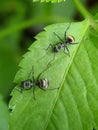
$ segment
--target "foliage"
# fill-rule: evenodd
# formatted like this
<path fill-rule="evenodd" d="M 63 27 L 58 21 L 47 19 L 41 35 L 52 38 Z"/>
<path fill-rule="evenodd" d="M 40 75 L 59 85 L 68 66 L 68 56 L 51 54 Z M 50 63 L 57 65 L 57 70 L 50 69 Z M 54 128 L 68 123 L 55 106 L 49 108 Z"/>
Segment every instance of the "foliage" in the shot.
<path fill-rule="evenodd" d="M 68 1 L 63 2 L 54 4 L 48 3 L 35 3 L 26 0 L 22 1 L 11 0 L 9 1 L 5 0 L 4 2 L 1 2 L 0 15 L 1 15 L 0 26 L 1 29 L 0 34 L 0 62 L 1 60 L 0 69 L 0 91 L 4 98 L 6 98 L 7 103 L 9 99 L 7 94 L 15 87 L 11 93 L 12 99 L 10 100 L 9 107 L 11 111 L 10 114 L 10 121 L 8 121 L 8 113 L 5 108 L 1 110 L 1 122 L 3 121 L 5 125 L 0 124 L 2 130 L 8 129 L 8 123 L 9 125 L 9 129 L 25 129 L 51 129 L 82 130 L 89 130 L 98 129 L 98 123 L 97 119 L 98 111 L 98 74 L 98 63 L 97 59 L 98 55 L 98 47 L 97 43 L 98 39 L 98 15 L 96 11 L 97 5 L 92 8 L 85 9 L 84 4 L 86 7 L 86 1 L 82 0 L 81 2 L 76 0 Z M 46 77 L 49 81 L 49 89 L 59 87 L 59 89 L 44 92 L 36 86 L 35 94 L 36 100 L 34 100 L 33 95 L 32 89 L 27 91 L 19 92 L 20 86 L 21 81 L 28 79 L 28 75 L 32 72 L 32 65 L 34 68 L 34 75 L 36 80 L 40 72 L 44 70 L 49 62 L 53 57 L 52 47 L 46 51 L 45 49 L 51 44 L 55 45 L 61 41 L 54 33 L 55 31 L 64 41 L 64 33 L 70 22 L 71 22 L 71 26 L 67 32 L 67 36 L 72 34 L 75 38 L 75 41 L 80 43 L 75 45 L 68 45 L 70 53 L 70 57 L 64 54 L 63 49 L 58 53 L 56 54 L 55 59 L 52 63 L 50 67 L 42 74 L 40 78 L 44 78 Z M 19 64 L 20 68 L 15 77 L 14 82 L 18 84 L 16 86 L 12 85 L 12 81 L 15 74 L 17 70 L 17 64 L 20 60 L 21 56 L 26 50 L 30 44 L 27 45 L 36 33 L 42 29 L 45 25 L 49 25 L 44 28 L 44 31 L 40 33 L 35 37 L 36 41 L 30 46 L 28 51 L 23 57 L 23 58 Z M 2 107 L 5 107 L 3 102 L 1 99 L 0 103 Z M 31 37 L 27 34 L 31 32 Z M 77 20 L 78 22 L 73 22 L 73 20 Z M 31 31 L 36 29 L 37 30 L 33 32 Z M 57 2 L 52 0 L 51 2 Z M 79 22 L 81 20 L 82 18 L 82 22 Z M 31 27 L 35 27 L 32 29 Z M 79 19 L 72 19 L 77 18 Z"/>
<path fill-rule="evenodd" d="M 89 32 L 89 22 L 85 20 L 84 22 L 72 23 L 68 31 L 67 35 L 73 35 L 78 43 L 79 40 L 79 45 L 70 46 L 72 45 L 68 46 L 70 50 L 71 56 L 69 57 L 62 52 L 56 55 L 56 58 L 51 65 L 42 76 L 43 78 L 45 77 L 49 80 L 51 88 L 60 87 L 59 90 L 50 91 L 46 92 L 42 92 L 41 90 L 36 90 L 36 101 L 33 98 L 32 90 L 22 92 L 22 94 L 15 89 L 14 89 L 12 94 L 13 98 L 10 103 L 10 107 L 12 110 L 10 122 L 11 129 L 30 129 L 28 130 L 35 129 L 65 129 L 69 130 L 72 129 L 76 129 L 83 130 L 81 129 L 89 130 L 95 128 L 97 128 L 98 124 L 97 119 L 98 119 L 97 114 L 98 107 L 96 102 L 98 99 L 98 91 L 97 84 L 98 86 L 97 80 L 98 82 L 97 76 L 98 78 L 97 71 L 98 71 L 96 66 L 98 65 L 97 58 L 98 55 L 97 50 L 98 45 L 95 47 L 98 37 L 92 36 L 92 41 Z M 28 75 L 31 70 L 33 64 L 35 71 L 35 76 L 37 76 L 46 66 L 53 55 L 50 48 L 49 52 L 45 50 L 51 41 L 54 45 L 59 42 L 60 42 L 58 38 L 54 35 L 50 35 L 55 31 L 64 40 L 64 33 L 69 23 L 61 23 L 59 24 L 54 24 L 46 27 L 44 32 L 41 33 L 36 36 L 37 41 L 29 48 L 30 51 L 24 55 L 24 59 L 21 61 L 20 65 L 21 69 L 18 72 L 15 79 L 16 82 L 19 83 L 23 80 L 27 79 Z M 24 124 L 22 122 L 25 117 Z M 17 126 L 14 125 L 17 121 Z M 16 86 L 20 88 L 20 85 Z M 60 120 L 58 122 L 58 116 Z M 19 118 L 20 114 L 22 116 Z M 93 103 L 94 109 L 92 106 Z M 37 121 L 36 119 L 37 116 Z"/>
<path fill-rule="evenodd" d="M 0 23 L 0 66 L 0 91 L 4 96 L 4 97 L 8 96 L 8 95 L 13 88 L 14 87 L 12 84 L 14 77 L 14 76 L 18 69 L 17 65 L 19 62 L 23 53 L 27 51 L 27 49 L 32 42 L 30 41 L 34 40 L 32 36 L 41 31 L 41 30 L 45 24 L 47 24 L 55 22 L 64 22 L 73 17 L 74 13 L 75 14 L 73 5 L 69 1 L 67 5 L 71 5 L 71 8 L 70 13 L 66 14 L 64 13 L 68 8 L 65 3 L 56 4 L 52 5 L 50 3 L 44 4 L 46 3 L 39 4 L 41 3 L 34 3 L 30 0 L 26 1 L 28 0 L 21 1 L 23 0 L 16 1 L 18 0 L 11 0 L 9 1 L 5 0 L 1 2 L 0 7 L 0 14 L 1 18 Z M 31 28 L 33 27 L 34 29 Z"/>
<path fill-rule="evenodd" d="M 7 107 L 3 101 L 2 98 L 1 94 L 0 97 L 0 130 L 8 130 L 9 126 L 8 121 L 9 123 L 8 119 L 9 121 L 9 116 Z"/>

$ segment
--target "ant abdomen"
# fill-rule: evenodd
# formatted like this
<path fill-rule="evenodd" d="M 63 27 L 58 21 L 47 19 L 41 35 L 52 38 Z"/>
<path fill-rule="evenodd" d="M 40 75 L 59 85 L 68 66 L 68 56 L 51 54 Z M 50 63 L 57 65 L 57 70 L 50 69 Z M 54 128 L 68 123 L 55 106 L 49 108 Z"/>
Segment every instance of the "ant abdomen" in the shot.
<path fill-rule="evenodd" d="M 69 43 L 70 44 L 75 42 L 75 40 L 74 36 L 71 35 L 67 37 L 67 43 Z"/>
<path fill-rule="evenodd" d="M 39 87 L 43 89 L 48 88 L 49 84 L 49 83 L 48 79 L 44 78 L 46 79 L 42 79 L 38 82 L 39 86 Z"/>

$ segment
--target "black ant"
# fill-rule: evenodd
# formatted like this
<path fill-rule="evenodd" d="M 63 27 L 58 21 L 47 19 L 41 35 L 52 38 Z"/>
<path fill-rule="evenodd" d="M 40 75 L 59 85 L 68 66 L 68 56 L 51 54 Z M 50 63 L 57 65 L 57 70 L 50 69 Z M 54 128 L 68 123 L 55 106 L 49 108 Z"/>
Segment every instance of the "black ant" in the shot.
<path fill-rule="evenodd" d="M 70 35 L 67 37 L 66 35 L 68 28 L 69 30 L 70 25 L 70 23 L 66 30 L 64 34 L 64 38 L 66 39 L 62 40 L 54 31 L 54 35 L 56 35 L 60 41 L 60 42 L 55 45 L 49 44 L 48 48 L 45 50 L 48 50 L 50 46 L 51 48 L 52 46 L 52 49 L 54 53 L 53 59 L 50 61 L 48 65 L 52 63 L 51 62 L 55 59 L 55 53 L 58 53 L 63 47 L 64 49 L 64 53 L 70 56 L 70 54 L 69 50 L 67 46 L 69 44 L 78 44 L 78 42 L 75 42 L 75 40 L 74 36 Z M 67 53 L 66 51 L 67 49 Z"/>
<path fill-rule="evenodd" d="M 28 90 L 32 88 L 33 86 L 33 90 L 34 100 L 35 98 L 35 93 L 34 95 L 35 87 L 39 87 L 41 89 L 45 91 L 48 90 L 60 89 L 59 88 L 55 88 L 47 89 L 49 85 L 49 80 L 46 78 L 40 79 L 41 74 L 46 71 L 46 69 L 38 75 L 37 80 L 35 80 L 34 75 L 34 69 L 32 66 L 32 73 L 30 75 L 32 74 L 32 79 L 28 78 L 27 80 L 22 81 L 20 87 L 21 87 L 20 92 L 22 92 L 24 90 Z"/>

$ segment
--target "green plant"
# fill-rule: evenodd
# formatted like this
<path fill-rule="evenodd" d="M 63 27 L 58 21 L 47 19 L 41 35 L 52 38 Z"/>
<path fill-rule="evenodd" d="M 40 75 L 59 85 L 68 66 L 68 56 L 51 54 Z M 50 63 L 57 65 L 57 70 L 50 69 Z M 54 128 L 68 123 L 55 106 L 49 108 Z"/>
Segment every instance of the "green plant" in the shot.
<path fill-rule="evenodd" d="M 0 97 L 0 129 L 3 130 L 7 130 L 9 127 L 9 115 L 7 107 L 3 100 L 1 94 Z"/>
<path fill-rule="evenodd" d="M 98 59 L 97 61 L 98 53 L 98 47 L 97 43 L 98 39 L 98 14 L 92 16 L 83 6 L 79 1 L 73 0 L 74 4 L 85 19 L 81 22 L 71 22 L 71 25 L 66 35 L 72 35 L 75 37 L 75 41 L 80 43 L 75 45 L 69 45 L 68 47 L 70 51 L 70 57 L 66 56 L 62 51 L 57 54 L 55 59 L 52 64 L 42 75 L 42 77 L 46 77 L 50 83 L 49 87 L 52 88 L 56 87 L 60 87 L 59 90 L 48 91 L 44 92 L 36 88 L 35 92 L 36 100 L 33 99 L 33 94 L 32 90 L 24 91 L 21 93 L 15 89 L 11 92 L 12 98 L 9 104 L 9 108 L 11 109 L 10 116 L 10 130 L 28 130 L 26 129 L 33 130 L 31 129 L 38 130 L 50 129 L 63 130 L 89 130 L 98 129 L 98 70 Z M 32 66 L 34 66 L 35 74 L 34 72 L 35 77 L 46 67 L 50 60 L 53 56 L 52 50 L 50 48 L 47 52 L 46 49 L 50 43 L 55 44 L 59 42 L 59 40 L 54 34 L 55 31 L 63 40 L 64 38 L 64 33 L 69 23 L 70 22 L 64 23 L 56 23 L 45 27 L 43 32 L 39 33 L 36 37 L 36 41 L 31 45 L 28 52 L 24 56 L 22 60 L 19 65 L 21 68 L 17 73 L 14 80 L 17 84 L 18 90 L 20 86 L 20 82 L 26 79 L 31 71 Z M 51 1 L 54 2 L 56 1 Z"/>

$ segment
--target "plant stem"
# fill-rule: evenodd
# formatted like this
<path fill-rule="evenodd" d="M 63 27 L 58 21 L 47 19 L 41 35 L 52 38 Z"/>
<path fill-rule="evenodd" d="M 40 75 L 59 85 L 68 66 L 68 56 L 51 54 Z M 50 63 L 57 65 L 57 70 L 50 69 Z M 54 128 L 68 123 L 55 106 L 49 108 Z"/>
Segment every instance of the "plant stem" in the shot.
<path fill-rule="evenodd" d="M 83 5 L 84 4 L 81 4 L 80 0 L 73 0 L 74 3 L 76 7 L 82 15 L 84 18 L 93 19 L 93 17 Z"/>

